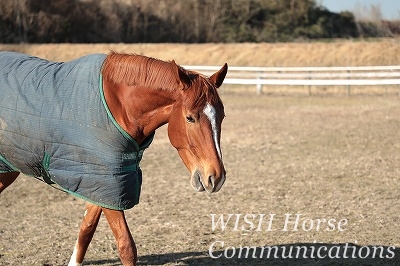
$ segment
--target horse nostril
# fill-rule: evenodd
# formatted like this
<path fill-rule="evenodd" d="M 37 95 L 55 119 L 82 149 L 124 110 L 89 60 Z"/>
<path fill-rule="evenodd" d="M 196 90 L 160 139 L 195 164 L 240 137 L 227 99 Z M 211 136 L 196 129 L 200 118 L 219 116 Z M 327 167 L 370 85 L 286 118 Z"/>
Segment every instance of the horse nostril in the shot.
<path fill-rule="evenodd" d="M 211 184 L 211 186 L 214 190 L 215 186 L 215 180 L 214 176 L 210 175 L 208 178 L 209 184 Z"/>

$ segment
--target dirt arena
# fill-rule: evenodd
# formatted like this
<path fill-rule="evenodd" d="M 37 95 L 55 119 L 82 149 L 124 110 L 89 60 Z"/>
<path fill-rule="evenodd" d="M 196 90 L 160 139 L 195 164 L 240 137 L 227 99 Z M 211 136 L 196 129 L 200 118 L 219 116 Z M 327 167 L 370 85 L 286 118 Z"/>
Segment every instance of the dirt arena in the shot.
<path fill-rule="evenodd" d="M 165 127 L 158 130 L 153 144 L 145 153 L 142 165 L 144 177 L 140 204 L 125 213 L 138 248 L 140 265 L 400 265 L 400 106 L 399 87 L 373 88 L 352 88 L 352 96 L 347 97 L 345 88 L 312 88 L 313 96 L 307 96 L 307 88 L 265 88 L 265 94 L 257 96 L 254 88 L 224 87 L 221 91 L 226 110 L 221 142 L 227 174 L 227 180 L 221 191 L 215 194 L 197 193 L 190 186 L 189 174 L 176 152 L 169 143 Z M 0 50 L 20 51 L 54 60 L 69 60 L 85 54 L 113 50 L 143 54 L 164 59 L 176 59 L 179 64 L 221 65 L 227 61 L 230 65 L 287 66 L 338 66 L 399 64 L 400 47 L 398 38 L 385 41 L 284 44 L 215 44 L 193 45 L 160 44 L 38 45 L 0 45 Z M 0 195 L 0 265 L 66 265 L 72 252 L 84 211 L 84 202 L 28 177 L 22 176 Z M 103 216 L 86 256 L 85 265 L 120 265 L 114 238 Z M 224 219 L 224 231 L 220 219 Z"/>
<path fill-rule="evenodd" d="M 222 91 L 222 97 L 226 107 L 226 118 L 223 125 L 222 146 L 227 175 L 227 180 L 221 191 L 215 194 L 197 193 L 190 187 L 188 174 L 176 152 L 169 144 L 165 127 L 158 130 L 153 145 L 146 151 L 142 164 L 144 178 L 140 204 L 125 213 L 139 251 L 139 265 L 400 265 L 400 179 L 400 98 L 395 95 L 316 96 L 289 95 L 285 96 L 265 94 L 258 97 L 254 92 L 232 92 L 229 88 Z M 28 177 L 22 176 L 0 195 L 0 265 L 66 265 L 72 252 L 84 210 L 84 202 Z M 86 265 L 120 265 L 114 239 L 103 216 L 86 256 Z M 226 225 L 225 230 L 217 222 L 222 214 Z M 304 253 L 297 253 L 301 246 Z"/>

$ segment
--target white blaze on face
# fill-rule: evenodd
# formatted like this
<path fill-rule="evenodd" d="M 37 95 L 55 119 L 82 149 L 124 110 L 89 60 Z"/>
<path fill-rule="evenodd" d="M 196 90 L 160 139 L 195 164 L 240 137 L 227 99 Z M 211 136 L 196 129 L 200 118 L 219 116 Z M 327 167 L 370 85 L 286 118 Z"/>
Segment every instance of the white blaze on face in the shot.
<path fill-rule="evenodd" d="M 210 122 L 213 133 L 213 137 L 214 143 L 220 159 L 222 162 L 222 155 L 221 150 L 218 143 L 219 136 L 218 135 L 219 130 L 217 125 L 216 118 L 216 110 L 214 106 L 213 106 L 209 103 L 207 103 L 203 110 L 203 113 L 206 115 Z"/>

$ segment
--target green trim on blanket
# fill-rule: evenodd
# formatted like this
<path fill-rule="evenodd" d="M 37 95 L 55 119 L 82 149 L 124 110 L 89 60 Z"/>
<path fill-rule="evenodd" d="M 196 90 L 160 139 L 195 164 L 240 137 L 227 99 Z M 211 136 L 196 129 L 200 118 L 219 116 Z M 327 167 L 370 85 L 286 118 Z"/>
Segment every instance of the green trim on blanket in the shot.
<path fill-rule="evenodd" d="M 14 172 L 20 172 L 20 169 L 17 168 L 12 164 L 1 154 L 0 155 L 0 160 L 6 164 L 8 168 L 9 168 Z M 6 171 L 9 172 L 11 171 Z"/>
<path fill-rule="evenodd" d="M 118 210 L 126 210 L 126 208 L 120 208 L 113 206 L 94 201 L 77 193 L 67 190 L 63 188 L 57 184 L 57 188 L 72 195 L 73 196 L 79 198 L 83 200 L 91 203 L 98 206 L 103 207 L 107 209 Z M 52 185 L 50 186 L 54 187 L 56 186 Z"/>
<path fill-rule="evenodd" d="M 125 138 L 131 142 L 136 148 L 136 150 L 139 150 L 139 146 L 135 139 L 130 136 L 118 123 L 113 116 L 109 108 L 105 99 L 103 85 L 102 79 L 102 75 L 100 73 L 100 77 L 99 84 L 100 94 L 101 100 L 106 110 L 108 116 L 112 122 L 115 126 Z"/>
<path fill-rule="evenodd" d="M 43 181 L 50 185 L 53 184 L 54 184 L 49 173 L 49 169 L 51 156 L 46 152 L 45 151 L 44 156 L 42 162 L 42 167 L 41 176 L 43 179 Z"/>

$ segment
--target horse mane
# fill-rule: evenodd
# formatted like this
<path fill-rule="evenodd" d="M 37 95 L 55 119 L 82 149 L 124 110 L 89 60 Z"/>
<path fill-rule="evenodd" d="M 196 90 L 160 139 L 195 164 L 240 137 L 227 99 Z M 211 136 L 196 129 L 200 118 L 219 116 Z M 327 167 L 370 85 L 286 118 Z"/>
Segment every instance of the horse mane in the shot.
<path fill-rule="evenodd" d="M 116 84 L 135 85 L 140 85 L 158 88 L 167 88 L 176 87 L 177 83 L 177 79 L 173 69 L 171 63 L 153 58 L 134 54 L 126 54 L 111 52 L 107 56 L 102 68 L 102 74 L 104 79 Z"/>
<path fill-rule="evenodd" d="M 180 85 L 177 77 L 176 68 L 172 65 L 175 63 L 135 54 L 127 54 L 112 52 L 107 56 L 102 68 L 102 74 L 104 79 L 116 84 L 135 85 L 139 85 L 157 89 L 167 89 L 173 91 Z M 192 108 L 199 108 L 207 102 L 213 103 L 222 102 L 214 85 L 213 86 L 208 78 L 196 72 L 187 70 L 180 66 L 177 67 L 190 78 L 190 84 L 186 84 L 188 93 L 185 94 L 184 104 Z"/>

